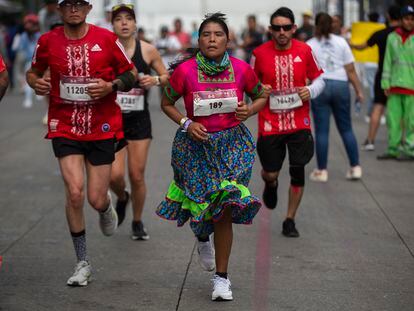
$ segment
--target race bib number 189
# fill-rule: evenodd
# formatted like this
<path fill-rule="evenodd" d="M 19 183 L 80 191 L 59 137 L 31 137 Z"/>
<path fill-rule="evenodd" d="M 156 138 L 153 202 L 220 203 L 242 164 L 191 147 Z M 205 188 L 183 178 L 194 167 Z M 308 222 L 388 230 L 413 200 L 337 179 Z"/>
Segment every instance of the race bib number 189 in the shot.
<path fill-rule="evenodd" d="M 204 91 L 194 92 L 193 94 L 194 116 L 209 116 L 214 114 L 229 113 L 234 112 L 238 105 L 237 89 L 226 89 L 228 90 Z"/>

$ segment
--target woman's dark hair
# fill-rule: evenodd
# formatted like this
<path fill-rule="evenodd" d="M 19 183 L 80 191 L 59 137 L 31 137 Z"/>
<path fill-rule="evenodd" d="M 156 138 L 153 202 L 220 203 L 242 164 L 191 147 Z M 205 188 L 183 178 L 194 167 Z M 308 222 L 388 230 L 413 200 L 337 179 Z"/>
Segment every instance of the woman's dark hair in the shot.
<path fill-rule="evenodd" d="M 368 20 L 371 22 L 378 22 L 380 16 L 379 13 L 374 11 L 375 12 L 370 12 L 368 15 Z"/>
<path fill-rule="evenodd" d="M 280 7 L 271 15 L 270 20 L 270 24 L 272 24 L 272 20 L 276 17 L 280 17 L 279 16 L 287 18 L 291 20 L 292 24 L 295 24 L 295 18 L 293 12 L 289 8 L 285 7 Z"/>
<path fill-rule="evenodd" d="M 216 13 L 212 13 L 206 14 L 204 19 L 202 23 L 200 24 L 198 32 L 199 38 L 205 26 L 210 23 L 216 23 L 220 25 L 228 38 L 229 38 L 229 31 L 228 27 L 226 23 L 226 15 L 222 13 L 218 12 Z M 187 51 L 181 55 L 178 59 L 169 64 L 169 72 L 172 73 L 179 65 L 192 58 L 196 56 L 196 54 L 200 51 L 199 48 L 194 48 L 190 49 L 187 49 Z"/>
<path fill-rule="evenodd" d="M 319 39 L 320 39 L 324 37 L 328 39 L 330 35 L 332 32 L 332 18 L 329 14 L 322 12 L 321 12 L 316 15 L 315 22 L 315 36 Z"/>
<path fill-rule="evenodd" d="M 200 37 L 203 30 L 206 25 L 210 23 L 216 23 L 220 25 L 228 38 L 229 36 L 229 31 L 228 27 L 226 23 L 226 15 L 222 13 L 218 12 L 216 13 L 212 13 L 205 15 L 205 19 L 203 21 L 200 25 L 198 32 L 199 37 Z"/>
<path fill-rule="evenodd" d="M 401 11 L 400 7 L 396 5 L 393 5 L 389 7 L 387 12 L 390 19 L 395 21 L 400 19 L 400 11 Z"/>

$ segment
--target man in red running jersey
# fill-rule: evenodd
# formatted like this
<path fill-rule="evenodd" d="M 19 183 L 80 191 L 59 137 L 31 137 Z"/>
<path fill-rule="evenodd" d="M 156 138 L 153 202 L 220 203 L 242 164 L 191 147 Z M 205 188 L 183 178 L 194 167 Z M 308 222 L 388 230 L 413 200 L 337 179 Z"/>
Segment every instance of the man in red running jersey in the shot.
<path fill-rule="evenodd" d="M 259 136 L 257 144 L 258 154 L 263 168 L 262 177 L 265 182 L 263 201 L 268 208 L 273 209 L 277 206 L 277 197 L 278 177 L 285 157 L 287 148 L 289 155 L 289 171 L 291 179 L 287 216 L 283 224 L 283 234 L 288 237 L 298 237 L 299 233 L 296 228 L 294 219 L 303 194 L 304 184 L 304 167 L 312 158 L 314 151 L 314 144 L 310 127 L 309 100 L 318 96 L 322 91 L 325 84 L 321 77 L 322 71 L 317 63 L 310 47 L 306 44 L 291 38 L 296 30 L 294 14 L 289 8 L 281 7 L 271 15 L 269 30 L 273 39 L 255 49 L 253 53 L 252 64 L 256 73 L 263 84 L 270 84 L 273 90 L 267 104 L 259 114 Z M 312 81 L 311 85 L 307 85 L 307 81 Z"/>
<path fill-rule="evenodd" d="M 8 73 L 3 59 L 1 55 L 0 56 L 0 102 L 3 97 L 8 87 L 9 83 Z"/>
<path fill-rule="evenodd" d="M 115 34 L 107 30 L 86 23 L 86 18 L 92 7 L 88 1 L 70 0 L 59 0 L 58 5 L 64 26 L 56 28 L 40 37 L 34 54 L 31 68 L 27 73 L 27 81 L 38 95 L 51 95 L 48 114 L 48 131 L 47 138 L 51 139 L 55 155 L 58 159 L 65 186 L 66 200 L 66 214 L 78 262 L 74 273 L 67 281 L 68 286 L 86 286 L 90 278 L 91 268 L 86 251 L 85 224 L 83 209 L 85 193 L 84 188 L 84 171 L 86 171 L 87 197 L 89 204 L 99 212 L 100 227 L 104 235 L 111 236 L 117 228 L 117 215 L 112 205 L 108 191 L 112 164 L 116 150 L 122 147 L 123 138 L 121 110 L 116 103 L 116 90 L 127 91 L 131 89 L 137 79 L 137 71 L 126 55 Z M 43 73 L 50 66 L 50 78 L 44 78 Z"/>

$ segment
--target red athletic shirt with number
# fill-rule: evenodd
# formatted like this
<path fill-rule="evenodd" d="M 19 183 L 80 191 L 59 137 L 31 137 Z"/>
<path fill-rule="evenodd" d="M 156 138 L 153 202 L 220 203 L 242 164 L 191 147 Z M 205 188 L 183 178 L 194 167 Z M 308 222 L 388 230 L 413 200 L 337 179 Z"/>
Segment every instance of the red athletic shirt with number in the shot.
<path fill-rule="evenodd" d="M 290 49 L 286 50 L 277 50 L 273 41 L 269 41 L 263 44 L 254 50 L 252 64 L 257 75 L 262 83 L 271 85 L 273 90 L 280 91 L 284 91 L 307 85 L 307 80 L 313 81 L 323 73 L 314 56 L 310 47 L 305 43 L 292 39 L 292 44 Z M 305 101 L 302 106 L 288 110 L 270 110 L 269 99 L 267 104 L 259 113 L 258 119 L 259 123 L 259 136 L 275 135 L 292 133 L 304 129 L 310 129 L 309 101 Z"/>
<path fill-rule="evenodd" d="M 0 56 L 0 73 L 6 70 L 6 66 L 3 59 L 1 55 Z"/>
<path fill-rule="evenodd" d="M 119 139 L 123 138 L 122 123 L 122 117 L 120 108 L 116 103 L 116 93 L 112 92 L 100 100 L 79 100 L 79 96 L 85 96 L 88 79 L 100 78 L 108 82 L 114 80 L 116 76 L 132 69 L 133 65 L 126 55 L 122 46 L 114 33 L 102 28 L 89 24 L 88 32 L 82 39 L 71 40 L 66 37 L 63 27 L 59 27 L 41 36 L 38 42 L 33 58 L 32 67 L 43 73 L 50 66 L 51 83 L 50 100 L 48 116 L 48 131 L 47 138 L 61 137 L 81 141 L 90 141 L 114 138 Z"/>

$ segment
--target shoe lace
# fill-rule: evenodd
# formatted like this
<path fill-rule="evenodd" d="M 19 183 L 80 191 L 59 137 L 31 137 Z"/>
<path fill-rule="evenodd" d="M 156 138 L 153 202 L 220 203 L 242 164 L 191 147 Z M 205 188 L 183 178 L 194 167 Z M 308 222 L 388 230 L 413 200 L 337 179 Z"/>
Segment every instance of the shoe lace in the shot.
<path fill-rule="evenodd" d="M 75 268 L 74 274 L 78 274 L 82 269 L 88 266 L 88 262 L 84 261 L 80 261 L 82 262 L 78 262 Z"/>
<path fill-rule="evenodd" d="M 223 278 L 216 275 L 215 275 L 213 279 L 212 280 L 214 284 L 214 288 L 218 290 L 223 290 L 227 291 L 230 290 L 231 284 L 230 280 L 228 279 Z"/>
<path fill-rule="evenodd" d="M 112 207 L 110 207 L 108 211 L 107 210 L 104 214 L 100 214 L 102 215 L 102 221 L 104 225 L 107 225 L 112 224 L 113 220 L 113 214 Z"/>
<path fill-rule="evenodd" d="M 201 255 L 211 255 L 212 253 L 212 247 L 210 242 L 201 242 L 200 244 L 199 242 L 198 250 Z"/>
<path fill-rule="evenodd" d="M 144 226 L 142 222 L 133 222 L 133 231 L 140 234 L 146 234 L 146 232 Z"/>

